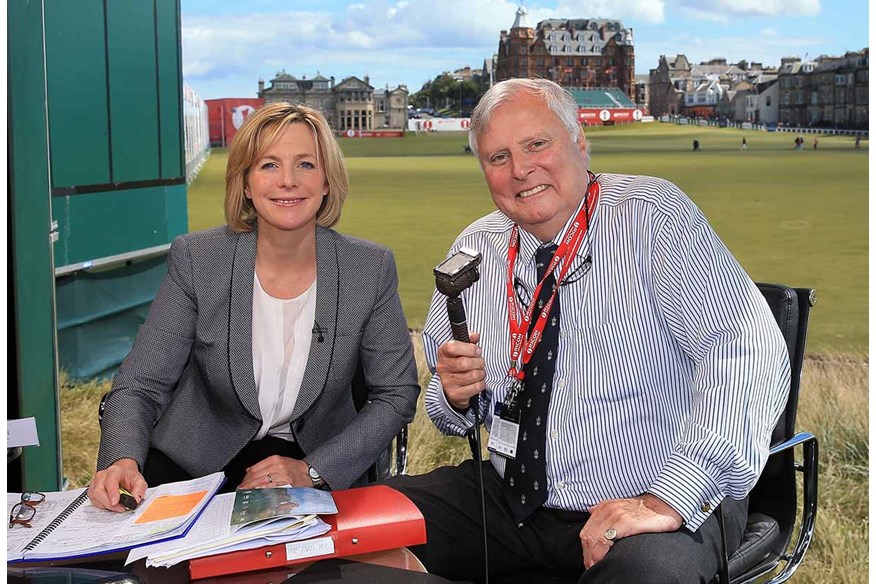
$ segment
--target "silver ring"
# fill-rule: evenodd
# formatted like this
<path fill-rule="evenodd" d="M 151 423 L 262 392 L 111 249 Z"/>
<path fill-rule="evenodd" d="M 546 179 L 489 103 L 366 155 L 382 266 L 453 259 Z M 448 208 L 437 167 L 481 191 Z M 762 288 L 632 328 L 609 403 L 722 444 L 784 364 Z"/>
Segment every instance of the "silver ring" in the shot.
<path fill-rule="evenodd" d="M 273 479 L 271 475 L 272 474 L 267 474 L 268 484 L 273 483 Z"/>
<path fill-rule="evenodd" d="M 603 535 L 605 539 L 611 542 L 614 542 L 617 537 L 617 533 L 616 529 L 612 527 L 613 528 L 610 528 L 606 529 Z"/>

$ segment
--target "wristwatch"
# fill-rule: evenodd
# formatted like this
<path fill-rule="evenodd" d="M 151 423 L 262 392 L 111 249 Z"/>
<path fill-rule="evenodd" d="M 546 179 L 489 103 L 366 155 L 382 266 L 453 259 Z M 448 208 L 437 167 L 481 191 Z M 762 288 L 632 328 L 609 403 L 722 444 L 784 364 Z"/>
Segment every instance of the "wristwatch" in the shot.
<path fill-rule="evenodd" d="M 317 489 L 322 488 L 326 484 L 324 479 L 320 475 L 318 472 L 312 465 L 308 464 L 308 474 L 312 482 L 312 486 Z"/>

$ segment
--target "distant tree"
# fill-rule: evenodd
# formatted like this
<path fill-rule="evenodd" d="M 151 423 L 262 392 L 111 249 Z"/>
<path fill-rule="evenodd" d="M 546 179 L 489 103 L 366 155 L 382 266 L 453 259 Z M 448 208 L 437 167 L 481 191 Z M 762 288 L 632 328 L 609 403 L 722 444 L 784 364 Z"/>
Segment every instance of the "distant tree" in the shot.
<path fill-rule="evenodd" d="M 423 108 L 430 107 L 436 109 L 446 109 L 457 115 L 461 111 L 467 116 L 479 100 L 480 86 L 478 79 L 467 80 L 460 83 L 450 74 L 445 72 L 424 84 L 420 90 L 410 96 L 410 103 L 417 108 Z"/>

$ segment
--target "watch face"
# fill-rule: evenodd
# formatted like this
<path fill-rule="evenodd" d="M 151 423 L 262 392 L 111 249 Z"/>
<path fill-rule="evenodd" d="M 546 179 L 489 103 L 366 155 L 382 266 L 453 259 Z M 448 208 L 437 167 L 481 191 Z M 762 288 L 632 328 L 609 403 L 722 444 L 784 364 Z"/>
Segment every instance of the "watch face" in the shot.
<path fill-rule="evenodd" d="M 318 480 L 320 477 L 319 473 L 317 472 L 315 468 L 309 466 L 308 470 L 309 476 L 314 480 Z"/>

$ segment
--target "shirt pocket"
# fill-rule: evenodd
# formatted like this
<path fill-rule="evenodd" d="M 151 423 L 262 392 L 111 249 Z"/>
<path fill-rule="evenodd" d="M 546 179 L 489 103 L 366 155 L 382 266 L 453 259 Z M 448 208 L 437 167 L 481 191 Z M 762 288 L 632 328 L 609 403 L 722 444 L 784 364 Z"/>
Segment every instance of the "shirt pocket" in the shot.
<path fill-rule="evenodd" d="M 578 399 L 595 405 L 626 401 L 638 398 L 646 392 L 648 372 L 645 366 L 647 357 L 646 345 L 648 341 L 644 332 L 632 319 L 625 318 L 590 327 L 584 327 L 570 332 L 574 335 L 575 353 L 571 362 L 573 369 L 573 378 L 577 382 L 574 391 Z"/>

